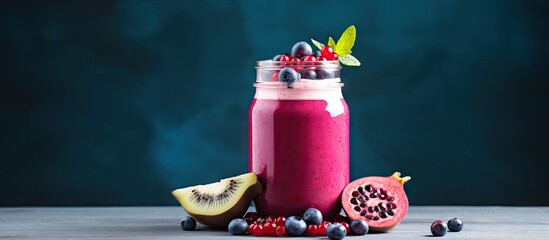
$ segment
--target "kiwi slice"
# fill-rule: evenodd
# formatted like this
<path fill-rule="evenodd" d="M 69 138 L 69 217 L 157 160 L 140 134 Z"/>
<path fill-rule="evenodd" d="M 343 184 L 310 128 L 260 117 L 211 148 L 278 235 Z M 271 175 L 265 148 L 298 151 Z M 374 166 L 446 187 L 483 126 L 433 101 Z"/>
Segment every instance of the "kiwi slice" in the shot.
<path fill-rule="evenodd" d="M 253 198 L 262 192 L 262 187 L 258 180 L 257 176 L 253 173 L 249 173 L 230 178 L 223 179 L 218 182 L 205 185 L 198 185 L 174 190 L 172 193 L 179 202 L 185 211 L 199 222 L 205 225 L 215 228 L 221 228 L 226 229 L 229 223 L 232 219 L 242 217 L 246 212 Z"/>

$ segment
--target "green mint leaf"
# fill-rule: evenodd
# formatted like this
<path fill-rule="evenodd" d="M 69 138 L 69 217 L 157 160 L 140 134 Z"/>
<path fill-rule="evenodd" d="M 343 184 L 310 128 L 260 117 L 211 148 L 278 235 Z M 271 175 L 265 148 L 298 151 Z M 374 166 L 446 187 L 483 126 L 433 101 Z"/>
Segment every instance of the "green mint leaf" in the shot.
<path fill-rule="evenodd" d="M 349 49 L 341 49 L 337 50 L 333 50 L 337 53 L 338 56 L 346 56 L 352 53 L 353 52 Z M 337 48 L 337 45 L 336 46 Z"/>
<path fill-rule="evenodd" d="M 329 37 L 328 42 L 328 46 L 329 46 L 333 49 L 337 48 L 336 47 L 336 44 L 332 37 Z"/>
<path fill-rule="evenodd" d="M 349 54 L 350 55 L 343 56 L 339 56 L 339 58 L 338 58 L 341 63 L 348 66 L 360 66 L 361 64 L 359 60 L 353 56 Z"/>
<path fill-rule="evenodd" d="M 351 50 L 354 45 L 356 38 L 356 28 L 352 25 L 346 29 L 336 43 L 335 42 L 332 37 L 329 37 L 327 46 L 330 46 L 339 57 L 339 61 L 344 65 L 351 66 L 360 66 L 361 64 L 358 59 L 351 55 L 352 51 Z M 325 45 L 311 38 L 312 43 L 319 49 L 321 50 Z"/>
<path fill-rule="evenodd" d="M 356 28 L 352 25 L 346 29 L 338 40 L 336 46 L 337 47 L 333 50 L 340 56 L 345 56 L 350 54 L 356 38 Z"/>
<path fill-rule="evenodd" d="M 324 46 L 325 45 L 311 38 L 312 43 L 320 50 L 322 50 L 322 49 Z"/>

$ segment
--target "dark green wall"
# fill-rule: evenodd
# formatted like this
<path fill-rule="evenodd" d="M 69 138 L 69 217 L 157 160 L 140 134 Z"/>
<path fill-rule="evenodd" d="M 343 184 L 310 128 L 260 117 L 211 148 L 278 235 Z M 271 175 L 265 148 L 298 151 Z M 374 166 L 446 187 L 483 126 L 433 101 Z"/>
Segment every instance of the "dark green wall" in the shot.
<path fill-rule="evenodd" d="M 549 5 L 544 1 L 499 0 L 355 1 L 249 1 L 84 1 L 1 1 L 0 11 L 0 205 L 153 205 L 176 204 L 170 194 L 170 189 L 212 181 L 245 172 L 247 168 L 247 107 L 253 96 L 254 62 L 289 50 L 294 42 L 313 38 L 325 41 L 329 35 L 336 37 L 349 25 L 354 24 L 359 31 L 353 54 L 365 63 L 360 68 L 343 68 L 344 92 L 352 113 L 352 179 L 367 175 L 388 175 L 397 170 L 414 177 L 407 187 L 411 204 L 448 204 L 549 205 L 546 175 L 549 158 L 549 46 Z"/>

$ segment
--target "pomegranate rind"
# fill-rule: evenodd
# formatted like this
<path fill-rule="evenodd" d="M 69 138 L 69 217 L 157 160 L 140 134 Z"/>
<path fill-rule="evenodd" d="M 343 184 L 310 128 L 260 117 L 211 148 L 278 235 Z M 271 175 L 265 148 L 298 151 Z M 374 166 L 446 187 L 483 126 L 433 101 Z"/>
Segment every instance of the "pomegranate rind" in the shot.
<path fill-rule="evenodd" d="M 343 191 L 341 200 L 343 208 L 347 215 L 352 220 L 363 220 L 367 222 L 372 232 L 385 232 L 397 226 L 406 216 L 409 206 L 409 202 L 403 187 L 403 184 L 412 178 L 406 177 L 401 178 L 399 172 L 396 172 L 392 175 L 387 177 L 379 176 L 373 176 L 361 178 L 354 181 L 347 185 Z M 397 204 L 397 208 L 394 215 L 385 219 L 381 219 L 377 221 L 370 220 L 353 209 L 356 206 L 350 203 L 350 199 L 353 198 L 352 193 L 360 186 L 365 186 L 367 185 L 371 185 L 377 189 L 383 188 L 390 196 L 394 197 L 393 203 Z"/>

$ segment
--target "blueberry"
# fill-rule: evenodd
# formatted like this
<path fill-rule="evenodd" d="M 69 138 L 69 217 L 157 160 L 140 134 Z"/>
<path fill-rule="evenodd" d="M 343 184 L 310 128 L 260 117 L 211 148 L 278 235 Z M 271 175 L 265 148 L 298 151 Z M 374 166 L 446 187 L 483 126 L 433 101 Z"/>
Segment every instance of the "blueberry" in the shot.
<path fill-rule="evenodd" d="M 463 227 L 463 221 L 457 218 L 452 218 L 454 219 L 450 219 L 447 224 L 448 227 L 451 232 L 457 232 L 461 231 Z"/>
<path fill-rule="evenodd" d="M 314 57 L 318 57 L 321 56 L 321 51 L 317 50 L 318 51 L 314 51 L 313 54 Z"/>
<path fill-rule="evenodd" d="M 316 72 L 312 70 L 301 70 L 302 71 L 299 71 L 300 76 L 301 74 L 301 78 L 306 79 L 316 79 Z"/>
<path fill-rule="evenodd" d="M 248 224 L 244 219 L 236 218 L 238 219 L 234 219 L 229 223 L 228 227 L 228 231 L 233 235 L 240 235 L 245 234 L 248 228 Z"/>
<path fill-rule="evenodd" d="M 187 216 L 183 218 L 182 217 L 181 224 L 181 228 L 186 231 L 193 230 L 195 230 L 196 226 L 196 220 L 191 217 Z"/>
<path fill-rule="evenodd" d="M 281 55 L 277 55 L 273 57 L 272 61 L 280 61 L 280 58 L 283 56 Z"/>
<path fill-rule="evenodd" d="M 298 58 L 300 59 L 305 56 L 307 55 L 311 55 L 313 52 L 312 48 L 308 43 L 304 42 L 297 42 L 292 48 L 291 53 L 292 57 Z"/>
<path fill-rule="evenodd" d="M 319 79 L 330 79 L 335 77 L 335 73 L 333 71 L 323 70 L 317 70 L 316 75 L 318 80 Z"/>
<path fill-rule="evenodd" d="M 347 234 L 346 228 L 343 225 L 339 224 L 331 224 L 333 225 L 329 225 L 326 231 L 326 235 L 327 235 L 329 239 L 335 240 L 339 240 L 344 238 Z"/>
<path fill-rule="evenodd" d="M 300 76 L 293 68 L 287 67 L 281 70 L 278 77 L 280 82 L 284 82 L 288 83 L 288 87 L 291 88 L 292 88 L 294 83 L 298 81 L 300 78 Z"/>
<path fill-rule="evenodd" d="M 300 236 L 304 234 L 307 228 L 307 225 L 303 219 L 299 217 L 293 216 L 289 216 L 286 220 L 284 225 L 286 229 L 287 234 L 290 235 L 296 236 Z"/>
<path fill-rule="evenodd" d="M 355 220 L 351 222 L 350 227 L 351 232 L 356 235 L 364 235 L 368 233 L 369 229 L 369 227 L 366 221 L 362 220 Z"/>
<path fill-rule="evenodd" d="M 448 229 L 448 228 L 447 224 L 443 221 L 439 220 L 435 221 L 434 221 L 431 226 L 431 233 L 435 236 L 443 236 L 447 233 Z"/>
<path fill-rule="evenodd" d="M 316 225 L 320 225 L 322 223 L 323 219 L 322 213 L 317 209 L 313 208 L 310 208 L 306 210 L 303 215 L 303 219 L 308 225 L 312 224 Z"/>

